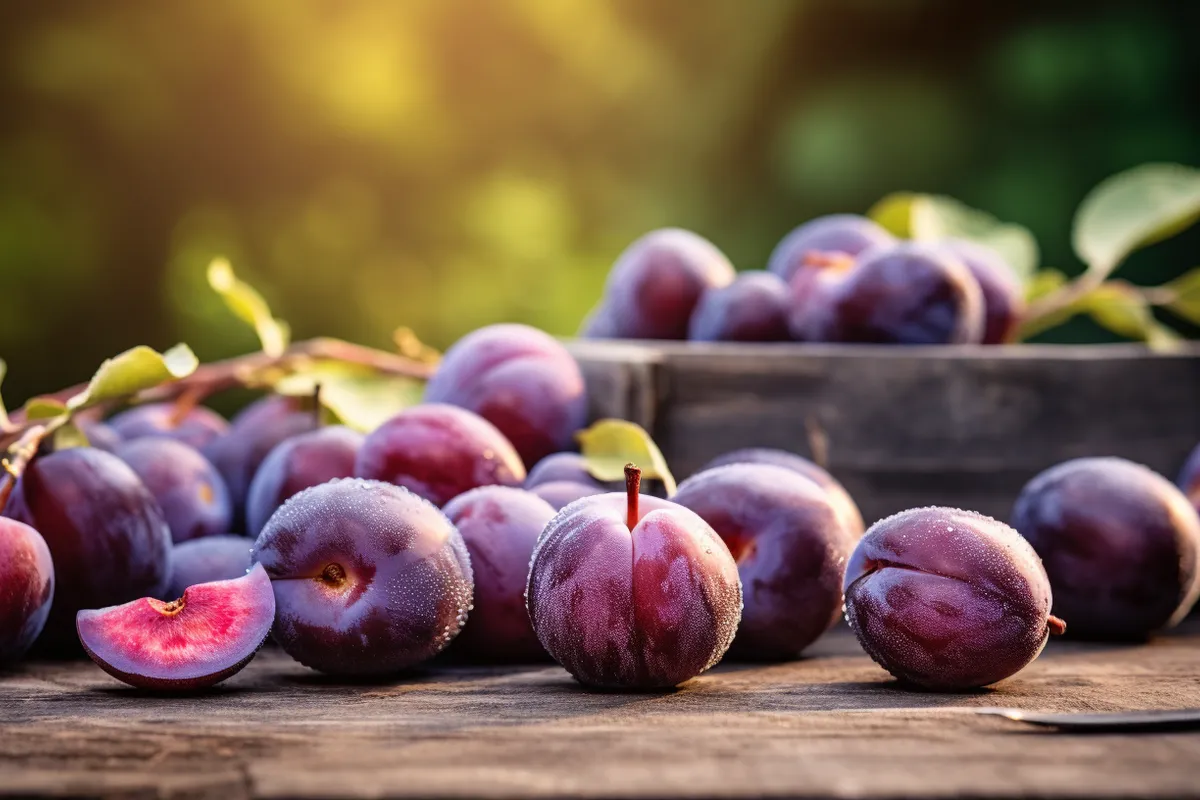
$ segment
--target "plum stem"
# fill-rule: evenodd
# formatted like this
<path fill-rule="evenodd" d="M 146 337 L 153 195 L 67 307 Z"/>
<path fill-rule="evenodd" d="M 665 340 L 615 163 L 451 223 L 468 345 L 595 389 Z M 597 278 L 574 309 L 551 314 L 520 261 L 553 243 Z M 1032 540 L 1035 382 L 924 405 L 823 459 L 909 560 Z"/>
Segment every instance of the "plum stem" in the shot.
<path fill-rule="evenodd" d="M 627 527 L 632 531 L 638 522 L 639 516 L 639 499 L 641 476 L 641 471 L 635 464 L 627 463 L 624 468 L 627 494 Z"/>
<path fill-rule="evenodd" d="M 0 510 L 5 507 L 17 482 L 30 462 L 36 455 L 43 440 L 49 431 L 45 425 L 35 425 L 24 433 L 18 441 L 11 447 L 7 458 L 0 459 L 0 467 L 3 471 L 0 475 Z"/>
<path fill-rule="evenodd" d="M 1067 625 L 1065 621 L 1058 617 L 1051 615 L 1048 618 L 1048 627 L 1051 635 L 1063 635 L 1067 629 Z"/>
<path fill-rule="evenodd" d="M 315 428 L 322 428 L 324 420 L 323 410 L 321 402 L 322 384 L 318 382 L 314 387 L 312 397 Z"/>

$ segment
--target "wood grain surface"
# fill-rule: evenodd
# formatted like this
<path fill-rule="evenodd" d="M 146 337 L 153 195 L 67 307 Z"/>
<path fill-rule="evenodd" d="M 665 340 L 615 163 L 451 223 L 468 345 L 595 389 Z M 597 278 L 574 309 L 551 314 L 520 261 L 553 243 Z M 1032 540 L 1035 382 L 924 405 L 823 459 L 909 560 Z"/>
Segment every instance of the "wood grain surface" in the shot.
<path fill-rule="evenodd" d="M 1018 491 L 1032 475 L 1063 460 L 1080 456 L 1117 455 L 1142 463 L 1174 479 L 1188 453 L 1200 440 L 1200 344 L 1188 344 L 1175 353 L 1152 353 L 1139 345 L 902 347 L 898 346 L 576 341 L 569 345 L 585 372 L 595 417 L 615 416 L 636 421 L 651 432 L 680 480 L 725 451 L 748 446 L 776 447 L 809 454 L 809 425 L 820 427 L 829 441 L 829 468 L 854 496 L 868 523 L 903 509 L 927 505 L 951 505 L 1007 519 Z"/>
<path fill-rule="evenodd" d="M 1040 710 L 1083 711 L 1200 706 L 1200 619 L 1147 645 L 1117 647 L 1055 641 L 1034 665 L 990 691 L 939 695 L 903 689 L 864 656 L 845 627 L 829 633 L 802 661 L 775 665 L 726 664 L 666 695 L 585 692 L 557 666 L 494 668 L 442 666 L 383 685 L 346 685 L 311 672 L 268 648 L 242 673 L 205 696 L 156 697 L 123 687 L 88 662 L 28 664 L 0 678 L 0 795 L 235 798 L 254 797 L 1191 797 L 1200 797 L 1200 733 L 1063 735 L 969 713 L 976 706 L 1009 706 Z"/>

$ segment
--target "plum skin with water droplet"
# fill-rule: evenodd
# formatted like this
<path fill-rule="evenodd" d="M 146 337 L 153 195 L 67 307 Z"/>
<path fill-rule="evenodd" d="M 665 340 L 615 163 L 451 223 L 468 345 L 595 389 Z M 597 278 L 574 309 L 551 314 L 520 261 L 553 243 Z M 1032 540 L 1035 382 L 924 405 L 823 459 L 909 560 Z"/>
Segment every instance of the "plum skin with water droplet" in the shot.
<path fill-rule="evenodd" d="M 512 487 L 489 486 L 474 489 L 452 500 L 443 511 L 459 531 L 469 551 L 474 579 L 474 606 L 463 629 L 451 646 L 451 652 L 471 658 L 497 662 L 546 661 L 547 655 L 536 637 L 525 608 L 524 595 L 530 560 L 538 537 L 558 511 L 549 504 L 530 492 Z"/>
<path fill-rule="evenodd" d="M 1042 558 L 1054 590 L 1055 613 L 1067 619 L 1070 637 L 1105 640 L 1139 640 L 1182 619 L 1195 602 L 1200 588 L 1200 520 L 1185 496 L 1170 482 L 1148 468 L 1123 458 L 1074 458 L 1043 471 L 1025 486 L 1014 505 L 1012 525 L 1027 539 Z"/>
<path fill-rule="evenodd" d="M 363 435 L 346 427 L 334 425 L 320 428 L 290 437 L 273 448 L 258 468 L 247 492 L 245 515 L 248 535 L 256 538 L 272 514 L 289 498 L 304 489 L 338 478 L 353 477 L 357 453 L 364 440 Z"/>
<path fill-rule="evenodd" d="M 253 561 L 263 565 L 271 578 L 277 607 L 273 637 L 289 655 L 307 666 L 329 674 L 352 676 L 392 675 L 431 658 L 446 647 L 463 626 L 472 601 L 473 579 L 468 551 L 458 530 L 438 508 L 407 489 L 378 481 L 340 478 L 293 495 L 270 519 L 253 547 Z"/>
<path fill-rule="evenodd" d="M 49 614 L 55 587 L 55 574 L 50 552 L 44 540 L 36 530 L 22 522 L 7 518 L 0 518 L 0 666 L 16 661 L 25 654 L 41 632 Z"/>
<path fill-rule="evenodd" d="M 741 589 L 736 565 L 726 546 L 705 522 L 689 510 L 665 500 L 641 495 L 638 521 L 632 532 L 626 525 L 627 497 L 622 493 L 610 493 L 582 499 L 563 509 L 545 529 L 532 556 L 526 594 L 527 608 L 535 631 L 546 650 L 582 684 L 600 689 L 669 689 L 707 670 L 720 660 L 732 641 L 741 615 Z"/>
<path fill-rule="evenodd" d="M 737 463 L 700 472 L 682 483 L 671 500 L 695 512 L 721 536 L 737 562 L 744 598 L 742 617 L 729 657 L 759 660 L 793 659 L 837 621 L 841 611 L 843 575 L 857 536 L 846 530 L 830 497 L 817 483 L 789 469 L 772 465 Z"/>
<path fill-rule="evenodd" d="M 856 546 L 845 573 L 846 618 L 867 654 L 901 681 L 937 690 L 961 690 L 986 686 L 1015 674 L 1039 655 L 1049 636 L 1051 585 L 1034 549 L 1014 530 L 996 520 L 970 511 L 933 507 L 903 511 L 872 525 Z"/>
<path fill-rule="evenodd" d="M 425 403 L 400 412 L 367 436 L 359 450 L 355 465 L 355 476 L 362 478 L 385 481 L 408 489 L 441 507 L 463 492 L 485 485 L 520 486 L 526 476 L 523 462 L 512 445 L 496 427 L 475 413 L 455 406 L 439 403 Z"/>

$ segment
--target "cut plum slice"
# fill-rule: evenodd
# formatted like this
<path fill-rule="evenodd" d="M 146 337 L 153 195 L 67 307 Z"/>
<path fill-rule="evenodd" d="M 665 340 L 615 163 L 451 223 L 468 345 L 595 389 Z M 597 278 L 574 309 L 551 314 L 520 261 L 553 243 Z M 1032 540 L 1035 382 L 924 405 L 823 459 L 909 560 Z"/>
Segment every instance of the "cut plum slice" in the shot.
<path fill-rule="evenodd" d="M 261 565 L 256 565 L 245 577 L 196 585 L 186 589 L 180 599 L 168 603 L 152 598 L 144 598 L 121 605 L 98 610 L 83 610 L 77 614 L 77 629 L 81 643 L 91 658 L 111 676 L 138 688 L 161 690 L 182 690 L 207 688 L 240 671 L 253 657 L 270 632 L 275 613 L 275 601 L 270 580 Z"/>

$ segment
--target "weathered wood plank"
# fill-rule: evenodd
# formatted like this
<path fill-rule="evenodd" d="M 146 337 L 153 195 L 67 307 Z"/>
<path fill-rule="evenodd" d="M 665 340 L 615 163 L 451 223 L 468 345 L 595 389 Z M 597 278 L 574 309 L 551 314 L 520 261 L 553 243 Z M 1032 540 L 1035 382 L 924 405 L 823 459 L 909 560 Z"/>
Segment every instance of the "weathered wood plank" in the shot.
<path fill-rule="evenodd" d="M 652 400 L 641 398 L 642 417 L 680 478 L 693 473 L 712 457 L 741 446 L 775 446 L 807 453 L 809 420 L 823 428 L 830 441 L 830 469 L 854 495 L 869 522 L 908 507 L 933 504 L 957 505 L 1005 518 L 1020 487 L 1037 471 L 1070 457 L 1120 454 L 1173 477 L 1190 449 L 1200 440 L 1200 346 L 1192 345 L 1177 353 L 1155 355 L 1138 346 L 896 347 L 779 344 L 767 345 L 575 342 L 571 345 L 591 385 L 603 386 L 616 373 L 631 378 L 625 359 L 635 359 Z M 592 398 L 596 416 L 623 416 L 631 411 L 629 403 L 602 392 Z"/>
<path fill-rule="evenodd" d="M 153 697 L 122 687 L 89 663 L 27 665 L 0 679 L 0 795 L 194 797 L 898 797 L 903 796 L 1200 797 L 1200 733 L 1080 736 L 1032 731 L 998 719 L 971 715 L 964 709 L 1000 705 L 1047 710 L 1100 710 L 1200 706 L 1200 620 L 1186 628 L 1145 646 L 1117 647 L 1054 642 L 1041 660 L 992 691 L 944 695 L 903 690 L 865 657 L 844 628 L 819 641 L 813 658 L 783 665 L 724 665 L 669 695 L 597 693 L 582 690 L 558 667 L 494 668 L 441 667 L 386 685 L 343 685 L 318 676 L 270 649 L 221 689 L 203 697 Z"/>

